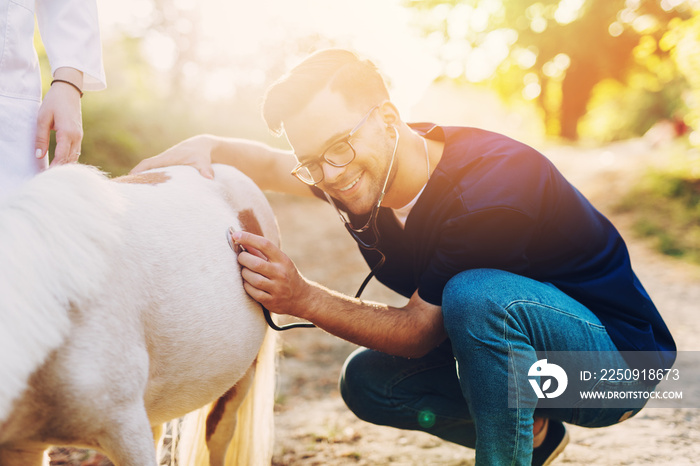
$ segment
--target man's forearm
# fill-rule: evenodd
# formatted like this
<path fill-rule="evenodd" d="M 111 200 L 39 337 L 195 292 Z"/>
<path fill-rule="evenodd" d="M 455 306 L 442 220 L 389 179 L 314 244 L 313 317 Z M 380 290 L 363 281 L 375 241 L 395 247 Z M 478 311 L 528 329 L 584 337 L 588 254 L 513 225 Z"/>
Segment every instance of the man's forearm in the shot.
<path fill-rule="evenodd" d="M 310 283 L 310 295 L 305 309 L 296 309 L 294 314 L 310 321 L 330 333 L 353 343 L 393 355 L 405 357 L 420 357 L 436 347 L 446 338 L 440 308 L 423 302 L 415 296 L 404 308 L 398 308 L 378 303 L 364 301 L 335 292 L 315 283 Z"/>
<path fill-rule="evenodd" d="M 245 291 L 272 312 L 290 315 L 308 320 L 330 333 L 353 343 L 391 354 L 407 357 L 419 357 L 426 354 L 446 339 L 441 306 L 426 302 L 415 292 L 405 307 L 397 308 L 352 298 L 326 288 L 303 277 L 289 257 L 267 238 L 246 231 L 236 231 L 231 234 L 231 240 L 246 248 L 238 255 Z"/>

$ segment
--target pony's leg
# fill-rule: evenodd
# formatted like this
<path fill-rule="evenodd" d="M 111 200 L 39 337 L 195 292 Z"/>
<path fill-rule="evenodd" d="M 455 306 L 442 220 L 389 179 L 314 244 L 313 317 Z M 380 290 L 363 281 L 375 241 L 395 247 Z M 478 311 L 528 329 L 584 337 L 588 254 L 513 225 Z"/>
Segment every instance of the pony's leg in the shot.
<path fill-rule="evenodd" d="M 210 466 L 224 466 L 227 450 L 235 431 L 237 420 L 237 411 L 244 399 L 252 383 L 255 372 L 255 364 L 253 364 L 238 382 L 213 404 L 211 410 L 207 416 L 206 429 L 206 443 L 209 451 L 210 461 Z"/>
<path fill-rule="evenodd" d="M 132 409 L 125 409 L 118 418 L 111 419 L 107 424 L 110 428 L 98 438 L 99 444 L 112 462 L 119 466 L 157 466 L 156 455 L 153 433 L 144 408 L 144 406 Z"/>
<path fill-rule="evenodd" d="M 0 450 L 0 465 L 5 466 L 42 466 L 44 449 L 18 448 L 2 447 Z"/>

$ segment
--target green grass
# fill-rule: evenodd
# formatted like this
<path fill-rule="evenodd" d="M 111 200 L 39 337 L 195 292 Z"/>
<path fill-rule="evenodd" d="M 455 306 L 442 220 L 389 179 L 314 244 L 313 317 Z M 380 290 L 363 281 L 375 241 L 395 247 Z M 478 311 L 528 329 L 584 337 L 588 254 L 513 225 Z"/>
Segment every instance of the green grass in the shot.
<path fill-rule="evenodd" d="M 657 249 L 664 254 L 700 264 L 700 156 L 691 152 L 674 158 L 667 168 L 648 172 L 617 205 L 617 211 L 631 213 L 634 219 L 633 226 L 634 232 L 640 236 L 653 238 Z"/>

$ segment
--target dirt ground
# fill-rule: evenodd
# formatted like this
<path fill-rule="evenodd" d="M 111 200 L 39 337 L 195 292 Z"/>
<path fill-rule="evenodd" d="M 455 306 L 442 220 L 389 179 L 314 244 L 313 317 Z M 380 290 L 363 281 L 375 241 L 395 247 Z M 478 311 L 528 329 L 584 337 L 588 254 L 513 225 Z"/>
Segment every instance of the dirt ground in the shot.
<path fill-rule="evenodd" d="M 276 444 L 273 466 L 343 466 L 347 465 L 446 466 L 470 465 L 474 463 L 474 451 L 438 439 L 427 434 L 371 425 L 356 418 L 344 406 L 337 389 L 337 379 L 344 360 L 356 347 L 317 329 L 295 329 L 281 333 L 282 349 L 279 366 L 276 414 Z M 629 231 L 629 218 L 612 212 L 611 207 L 630 181 L 645 167 L 663 160 L 663 152 L 652 150 L 642 141 L 633 141 L 596 149 L 585 149 L 559 146 L 542 150 L 585 195 L 618 226 L 630 249 L 634 268 L 664 316 L 681 350 L 699 350 L 700 318 L 700 268 L 665 257 L 653 251 L 648 241 L 634 238 Z M 700 463 L 700 409 L 649 409 L 627 422 L 603 429 L 589 429 L 569 426 L 570 444 L 555 463 L 581 466 L 598 465 L 676 465 Z M 353 295 L 368 271 L 356 247 L 340 223 L 334 211 L 322 202 L 284 198 L 272 195 L 270 199 L 276 212 L 282 233 L 283 249 L 290 255 L 304 275 L 333 289 Z M 362 298 L 399 305 L 405 301 L 373 280 Z M 105 466 L 99 458 L 87 457 L 83 462 L 69 461 L 67 453 L 55 453 L 53 464 L 92 466 Z"/>

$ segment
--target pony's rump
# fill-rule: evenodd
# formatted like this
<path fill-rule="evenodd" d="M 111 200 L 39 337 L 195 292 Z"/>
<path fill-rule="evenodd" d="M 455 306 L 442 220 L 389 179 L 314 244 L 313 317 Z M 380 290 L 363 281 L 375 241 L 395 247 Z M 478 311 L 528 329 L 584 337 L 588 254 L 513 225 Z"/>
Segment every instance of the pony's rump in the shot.
<path fill-rule="evenodd" d="M 82 165 L 67 165 L 48 170 L 38 175 L 12 195 L 0 200 L 0 320 L 0 381 L 0 423 L 7 414 L 13 401 L 24 388 L 31 372 L 43 362 L 49 353 L 62 343 L 70 328 L 68 313 L 71 306 L 80 306 L 82 301 L 90 299 L 102 286 L 109 266 L 103 251 L 110 249 L 120 238 L 119 214 L 125 209 L 123 199 L 103 174 L 94 168 Z"/>
<path fill-rule="evenodd" d="M 204 178 L 194 168 L 179 166 L 113 179 L 90 166 L 72 164 L 49 169 L 35 177 L 14 194 L 0 201 L 0 356 L 0 463 L 11 466 L 29 464 L 27 454 L 50 443 L 88 446 L 105 452 L 115 464 L 156 464 L 151 427 L 200 409 L 240 386 L 236 400 L 237 419 L 222 411 L 209 422 L 208 431 L 182 440 L 194 452 L 209 448 L 212 458 L 227 458 L 225 464 L 270 464 L 272 452 L 275 358 L 275 338 L 266 325 L 260 306 L 245 293 L 236 256 L 227 242 L 228 228 L 253 230 L 279 245 L 279 235 L 274 215 L 264 195 L 251 180 L 233 167 L 214 165 L 215 180 Z M 237 426 L 231 437 L 225 427 Z M 232 439 L 229 447 L 220 439 Z"/>

